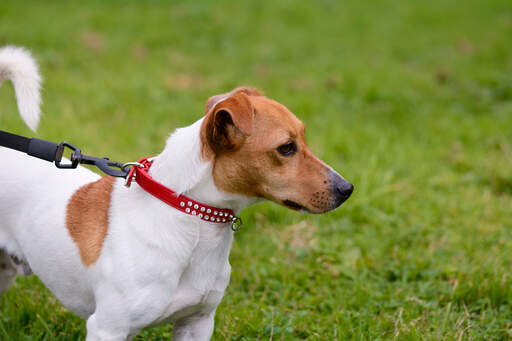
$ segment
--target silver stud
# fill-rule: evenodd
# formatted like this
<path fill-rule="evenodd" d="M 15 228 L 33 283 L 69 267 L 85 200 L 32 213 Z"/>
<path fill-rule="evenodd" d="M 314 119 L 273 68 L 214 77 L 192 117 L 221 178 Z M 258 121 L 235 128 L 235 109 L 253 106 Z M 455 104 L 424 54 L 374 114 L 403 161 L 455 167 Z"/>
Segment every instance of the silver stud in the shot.
<path fill-rule="evenodd" d="M 190 200 L 188 203 L 188 206 L 192 206 L 192 202 Z"/>
<path fill-rule="evenodd" d="M 192 211 L 192 215 L 196 215 L 198 213 L 195 211 L 196 210 Z"/>
<path fill-rule="evenodd" d="M 224 222 L 226 222 L 226 219 L 224 218 L 221 220 Z"/>
<path fill-rule="evenodd" d="M 219 222 L 220 222 L 220 218 L 216 218 L 216 221 Z"/>
<path fill-rule="evenodd" d="M 230 213 L 229 218 L 233 218 L 233 215 L 231 214 Z"/>
<path fill-rule="evenodd" d="M 207 213 L 211 213 L 211 209 L 207 209 Z"/>
<path fill-rule="evenodd" d="M 213 212 L 214 215 L 218 215 L 218 212 L 216 211 Z"/>
<path fill-rule="evenodd" d="M 186 208 L 186 212 L 189 213 L 190 213 L 190 208 Z"/>
<path fill-rule="evenodd" d="M 223 217 L 221 216 L 223 216 L 223 212 L 219 212 L 219 216 Z"/>
<path fill-rule="evenodd" d="M 194 207 L 194 209 L 198 209 L 199 205 L 198 207 L 198 204 L 195 204 Z"/>
<path fill-rule="evenodd" d="M 183 207 L 185 206 L 185 202 L 180 202 L 180 206 Z"/>
<path fill-rule="evenodd" d="M 201 213 L 197 216 L 200 218 L 204 217 L 203 216 L 203 214 Z"/>
<path fill-rule="evenodd" d="M 212 222 L 216 220 L 215 219 L 214 217 L 210 217 L 212 218 L 210 219 Z"/>
<path fill-rule="evenodd" d="M 204 212 L 205 211 L 205 207 L 201 207 L 200 211 L 201 209 L 201 212 Z"/>
<path fill-rule="evenodd" d="M 209 216 L 207 215 L 205 215 L 205 219 L 208 220 L 209 218 Z"/>

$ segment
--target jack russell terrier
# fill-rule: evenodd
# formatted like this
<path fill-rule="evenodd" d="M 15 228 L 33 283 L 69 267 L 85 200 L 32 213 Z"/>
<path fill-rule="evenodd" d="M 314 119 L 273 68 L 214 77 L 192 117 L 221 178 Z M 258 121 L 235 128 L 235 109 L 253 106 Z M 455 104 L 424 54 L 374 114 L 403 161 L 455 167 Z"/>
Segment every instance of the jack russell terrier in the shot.
<path fill-rule="evenodd" d="M 228 259 L 233 237 L 229 220 L 245 207 L 262 199 L 267 199 L 295 210 L 314 213 L 323 213 L 334 209 L 343 203 L 353 191 L 353 186 L 311 152 L 305 143 L 305 125 L 283 105 L 250 88 L 242 87 L 225 94 L 211 97 L 206 103 L 205 116 L 190 126 L 176 130 L 168 139 L 164 150 L 145 165 L 146 177 L 173 191 L 181 198 L 187 198 L 178 209 L 151 194 L 135 181 L 128 189 L 123 180 L 108 176 L 102 177 L 82 166 L 73 171 L 57 169 L 51 164 L 5 148 L 0 148 L 0 257 L 0 292 L 7 290 L 15 275 L 34 272 L 66 307 L 87 321 L 87 341 L 104 340 L 129 340 L 144 328 L 165 323 L 174 323 L 172 340 L 209 340 L 213 332 L 215 312 L 229 282 L 231 269 Z M 0 48 L 0 82 L 8 78 L 13 83 L 21 116 L 30 128 L 35 130 L 39 121 L 40 81 L 37 65 L 26 50 L 13 47 Z"/>

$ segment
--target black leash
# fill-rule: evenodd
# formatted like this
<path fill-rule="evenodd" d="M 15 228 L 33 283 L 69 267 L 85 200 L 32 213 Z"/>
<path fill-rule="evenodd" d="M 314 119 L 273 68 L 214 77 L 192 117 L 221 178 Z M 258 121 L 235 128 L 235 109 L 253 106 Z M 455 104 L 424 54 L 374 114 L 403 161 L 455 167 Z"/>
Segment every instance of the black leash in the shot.
<path fill-rule="evenodd" d="M 121 177 L 126 178 L 130 169 L 126 168 L 132 165 L 111 161 L 107 158 L 99 158 L 82 154 L 80 149 L 67 142 L 63 142 L 59 144 L 35 138 L 29 138 L 7 132 L 0 130 L 0 146 L 7 147 L 50 162 L 54 162 L 57 168 L 66 169 L 75 169 L 80 164 L 84 164 L 96 166 L 102 171 L 107 174 L 114 177 Z M 61 163 L 65 148 L 71 149 L 72 153 L 70 157 L 70 163 Z"/>

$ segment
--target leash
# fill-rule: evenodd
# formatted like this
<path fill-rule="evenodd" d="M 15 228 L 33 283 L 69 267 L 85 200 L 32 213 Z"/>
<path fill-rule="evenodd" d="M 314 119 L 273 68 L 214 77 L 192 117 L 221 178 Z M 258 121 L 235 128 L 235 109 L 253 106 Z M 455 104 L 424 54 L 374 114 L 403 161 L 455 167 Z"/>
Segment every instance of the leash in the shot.
<path fill-rule="evenodd" d="M 73 169 L 77 168 L 79 164 L 86 164 L 95 166 L 105 173 L 111 176 L 125 178 L 129 172 L 126 168 L 130 165 L 111 161 L 107 158 L 99 158 L 82 154 L 80 149 L 67 142 L 63 142 L 59 144 L 52 142 L 35 138 L 29 138 L 10 133 L 0 130 L 0 145 L 12 149 L 22 152 L 34 157 L 55 163 L 56 167 L 62 169 Z M 72 151 L 69 163 L 62 163 L 62 158 L 66 147 Z"/>
<path fill-rule="evenodd" d="M 211 223 L 230 224 L 231 229 L 236 232 L 242 227 L 242 220 L 230 209 L 218 208 L 204 204 L 184 195 L 179 195 L 174 191 L 153 179 L 148 172 L 153 162 L 152 158 L 144 158 L 136 162 L 119 163 L 111 161 L 107 158 L 99 158 L 82 154 L 81 150 L 68 142 L 57 143 L 35 138 L 29 138 L 0 130 L 0 146 L 19 151 L 40 159 L 52 162 L 60 169 L 76 169 L 79 164 L 93 165 L 109 176 L 126 178 L 125 186 L 129 188 L 133 179 L 147 192 L 165 203 L 186 214 L 194 216 Z M 72 152 L 69 163 L 63 163 L 62 159 L 66 148 Z"/>

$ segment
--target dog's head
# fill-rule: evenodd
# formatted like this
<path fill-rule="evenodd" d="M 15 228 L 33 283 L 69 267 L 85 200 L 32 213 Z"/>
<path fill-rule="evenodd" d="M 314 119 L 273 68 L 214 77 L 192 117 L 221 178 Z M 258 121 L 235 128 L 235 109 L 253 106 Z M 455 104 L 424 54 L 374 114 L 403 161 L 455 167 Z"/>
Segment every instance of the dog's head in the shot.
<path fill-rule="evenodd" d="M 206 104 L 206 116 L 201 127 L 202 154 L 205 159 L 213 162 L 213 175 L 216 186 L 222 190 L 251 197 L 265 198 L 295 210 L 303 210 L 314 213 L 324 213 L 341 205 L 352 194 L 353 186 L 331 168 L 315 156 L 309 149 L 305 140 L 305 126 L 297 117 L 281 104 L 264 96 L 256 90 L 244 87 L 236 89 L 229 93 L 211 97 Z"/>

